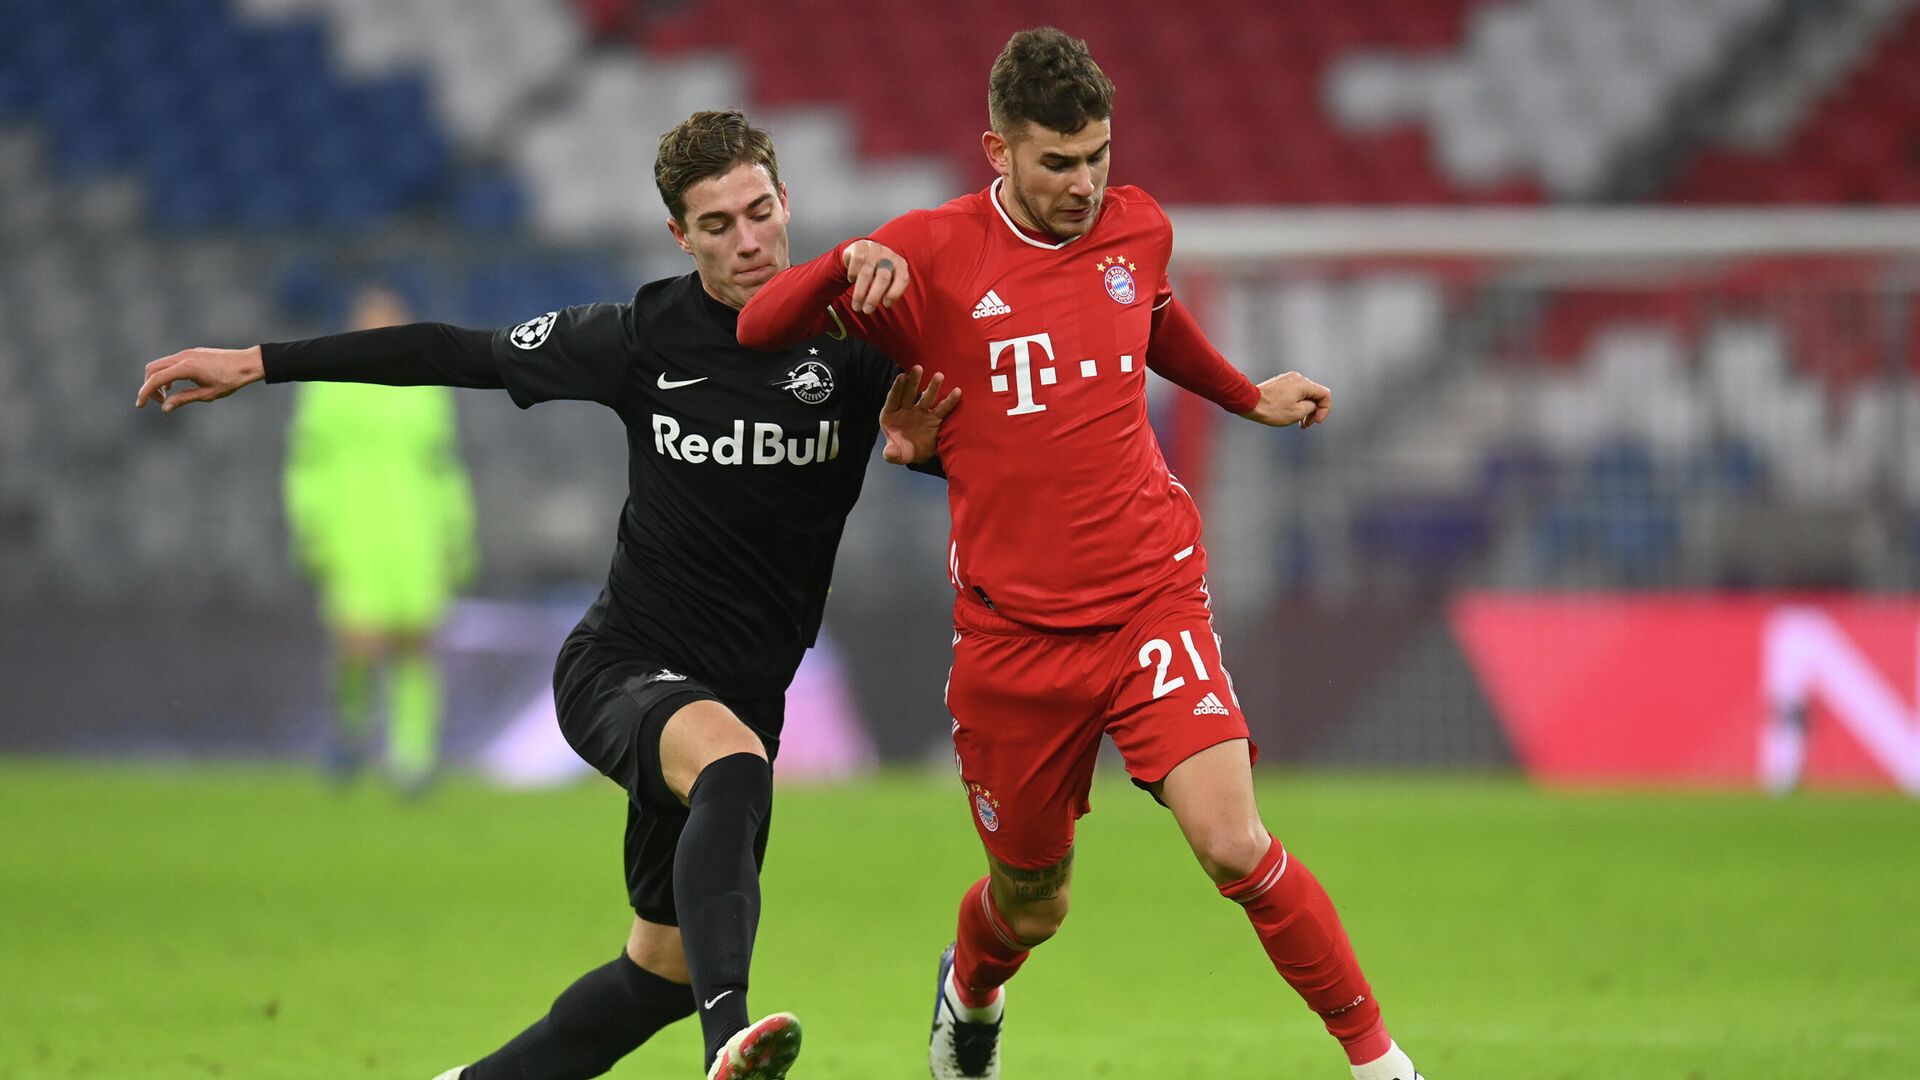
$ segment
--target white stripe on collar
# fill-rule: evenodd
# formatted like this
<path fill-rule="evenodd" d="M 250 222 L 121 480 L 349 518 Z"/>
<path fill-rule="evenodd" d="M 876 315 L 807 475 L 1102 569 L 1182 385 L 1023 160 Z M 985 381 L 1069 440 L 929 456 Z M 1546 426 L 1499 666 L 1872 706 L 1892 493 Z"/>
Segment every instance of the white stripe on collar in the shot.
<path fill-rule="evenodd" d="M 1001 202 L 999 195 L 1005 177 L 998 177 L 991 186 L 989 191 L 990 201 L 1007 227 L 1020 239 L 1029 245 L 1047 250 L 1058 250 L 1088 234 L 1084 233 L 1052 244 L 1042 242 L 1034 239 L 1012 221 Z"/>

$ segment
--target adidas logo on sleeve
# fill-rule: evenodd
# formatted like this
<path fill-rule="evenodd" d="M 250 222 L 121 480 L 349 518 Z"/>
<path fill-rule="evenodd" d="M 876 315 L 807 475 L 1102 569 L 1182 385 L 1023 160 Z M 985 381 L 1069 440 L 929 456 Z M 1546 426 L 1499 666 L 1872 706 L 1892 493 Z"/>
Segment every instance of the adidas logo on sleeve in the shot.
<path fill-rule="evenodd" d="M 977 319 L 1006 315 L 1011 313 L 1011 307 L 998 297 L 997 292 L 990 290 L 979 300 L 972 313 L 972 318 Z"/>
<path fill-rule="evenodd" d="M 1208 692 L 1196 705 L 1193 710 L 1193 715 L 1227 715 L 1229 710 L 1218 697 L 1216 693 Z"/>

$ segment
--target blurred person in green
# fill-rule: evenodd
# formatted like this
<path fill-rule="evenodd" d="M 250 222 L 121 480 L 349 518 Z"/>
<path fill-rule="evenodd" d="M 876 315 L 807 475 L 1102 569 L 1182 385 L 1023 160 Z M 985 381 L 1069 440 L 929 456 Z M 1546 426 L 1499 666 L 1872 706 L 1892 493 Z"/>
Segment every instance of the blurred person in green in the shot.
<path fill-rule="evenodd" d="M 441 386 L 400 387 L 316 382 L 301 385 L 290 429 L 283 489 L 295 560 L 315 582 L 322 616 L 332 637 L 335 721 L 328 753 L 328 770 L 343 781 L 355 774 L 370 755 L 376 676 L 385 668 L 387 716 L 386 764 L 393 781 L 409 795 L 423 790 L 436 765 L 442 706 L 441 677 L 431 641 L 456 590 L 471 578 L 477 564 L 470 484 L 458 451 L 453 391 Z M 362 287 L 352 301 L 350 320 L 355 331 L 402 325 L 414 319 L 406 300 L 390 287 Z"/>

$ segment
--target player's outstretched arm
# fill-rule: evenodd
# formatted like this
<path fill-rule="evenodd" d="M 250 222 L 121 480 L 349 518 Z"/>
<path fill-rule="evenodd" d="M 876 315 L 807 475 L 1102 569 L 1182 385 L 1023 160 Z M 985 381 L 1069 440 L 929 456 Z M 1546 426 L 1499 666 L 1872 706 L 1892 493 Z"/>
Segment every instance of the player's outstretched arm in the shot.
<path fill-rule="evenodd" d="M 1293 370 L 1258 383 L 1260 398 L 1254 408 L 1241 413 L 1243 417 L 1266 425 L 1279 427 L 1297 424 L 1303 429 L 1326 421 L 1331 409 L 1331 391 L 1327 388 Z"/>
<path fill-rule="evenodd" d="M 163 412 L 170 412 L 178 406 L 223 398 L 265 376 L 261 347 L 254 346 L 242 349 L 191 348 L 146 364 L 144 381 L 136 397 L 135 408 L 143 407 L 150 400 L 159 403 Z M 171 387 L 182 382 L 193 384 L 190 389 L 174 392 Z"/>
<path fill-rule="evenodd" d="M 243 349 L 188 349 L 148 364 L 135 407 L 156 400 L 166 412 L 183 404 L 220 399 L 253 382 L 328 381 L 402 386 L 423 385 L 492 389 L 505 387 L 504 375 L 491 350 L 493 331 L 465 329 L 437 323 L 418 323 L 335 334 L 301 341 L 271 343 Z M 193 386 L 175 393 L 170 387 L 182 381 Z"/>
<path fill-rule="evenodd" d="M 736 334 L 741 345 L 762 351 L 788 347 L 831 328 L 827 307 L 846 292 L 851 312 L 867 314 L 897 302 L 909 285 L 908 262 L 891 248 L 870 239 L 856 239 L 842 244 L 826 254 L 777 274 L 758 290 L 741 311 Z"/>
<path fill-rule="evenodd" d="M 943 373 L 935 373 L 922 388 L 920 381 L 924 370 L 917 365 L 893 379 L 879 419 L 880 427 L 885 439 L 883 456 L 889 463 L 909 465 L 923 463 L 935 455 L 938 430 L 941 423 L 959 404 L 962 391 L 957 387 L 942 397 L 940 393 L 944 380 Z"/>

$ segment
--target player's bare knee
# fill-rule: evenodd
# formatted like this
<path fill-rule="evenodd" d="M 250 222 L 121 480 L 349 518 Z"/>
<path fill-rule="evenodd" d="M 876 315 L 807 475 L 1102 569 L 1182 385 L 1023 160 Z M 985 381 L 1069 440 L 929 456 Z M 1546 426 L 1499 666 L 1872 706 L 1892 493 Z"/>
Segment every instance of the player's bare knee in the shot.
<path fill-rule="evenodd" d="M 1022 904 L 1014 910 L 1002 913 L 1010 929 L 1021 944 L 1030 948 L 1045 942 L 1057 934 L 1064 922 L 1069 909 L 1068 897 L 1064 892 L 1055 898 Z"/>
<path fill-rule="evenodd" d="M 1251 829 L 1241 826 L 1207 829 L 1192 837 L 1192 849 L 1204 872 L 1218 885 L 1236 881 L 1252 873 L 1266 856 L 1273 839 L 1262 829 Z"/>
<path fill-rule="evenodd" d="M 730 724 L 722 727 L 716 731 L 705 741 L 702 754 L 706 759 L 701 768 L 715 761 L 741 754 L 748 754 L 765 760 L 767 756 L 764 745 L 759 738 L 742 722 L 735 720 Z"/>
<path fill-rule="evenodd" d="M 660 737 L 659 756 L 663 777 L 671 790 L 684 802 L 702 773 L 714 762 L 740 754 L 749 754 L 766 760 L 766 750 L 759 737 L 727 707 L 716 701 L 704 699 L 691 702 L 676 711 L 663 728 Z"/>
<path fill-rule="evenodd" d="M 626 945 L 625 951 L 630 961 L 647 971 L 673 982 L 690 982 L 684 951 L 677 927 L 654 923 L 636 917 Z"/>

